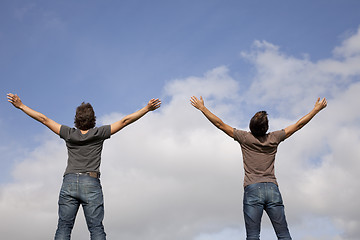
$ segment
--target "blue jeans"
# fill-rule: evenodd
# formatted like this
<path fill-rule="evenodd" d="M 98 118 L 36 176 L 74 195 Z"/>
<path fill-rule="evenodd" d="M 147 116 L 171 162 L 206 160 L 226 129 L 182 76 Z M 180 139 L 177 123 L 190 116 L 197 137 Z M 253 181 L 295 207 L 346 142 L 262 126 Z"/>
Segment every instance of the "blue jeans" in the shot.
<path fill-rule="evenodd" d="M 106 236 L 102 222 L 104 217 L 104 205 L 102 189 L 99 179 L 85 175 L 73 174 L 66 174 L 64 177 L 59 197 L 59 207 L 58 214 L 59 216 L 58 225 L 55 236 L 55 240 L 69 240 L 71 235 L 77 213 L 80 205 L 82 205 L 88 228 L 90 232 L 91 240 L 105 240 Z"/>
<path fill-rule="evenodd" d="M 244 190 L 243 209 L 247 236 L 246 240 L 259 240 L 260 236 L 261 220 L 264 209 L 269 217 L 271 221 L 275 231 L 278 239 L 286 240 L 290 240 L 292 239 L 289 232 L 285 216 L 284 207 L 281 195 L 277 185 L 273 183 L 257 183 L 246 186 Z"/>

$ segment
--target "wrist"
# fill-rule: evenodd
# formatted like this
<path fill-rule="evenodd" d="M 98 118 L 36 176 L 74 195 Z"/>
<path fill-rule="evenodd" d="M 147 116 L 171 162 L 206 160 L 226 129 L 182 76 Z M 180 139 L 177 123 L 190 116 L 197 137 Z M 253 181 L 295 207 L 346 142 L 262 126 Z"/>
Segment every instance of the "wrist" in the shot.
<path fill-rule="evenodd" d="M 143 109 L 145 114 L 151 111 L 150 106 L 145 106 L 144 109 Z"/>
<path fill-rule="evenodd" d="M 24 110 L 25 106 L 26 107 L 22 102 L 17 108 L 21 110 Z"/>
<path fill-rule="evenodd" d="M 321 110 L 321 108 L 314 107 L 313 111 L 316 113 L 320 112 Z"/>
<path fill-rule="evenodd" d="M 206 111 L 206 107 L 203 105 L 199 106 L 198 109 L 202 112 Z"/>

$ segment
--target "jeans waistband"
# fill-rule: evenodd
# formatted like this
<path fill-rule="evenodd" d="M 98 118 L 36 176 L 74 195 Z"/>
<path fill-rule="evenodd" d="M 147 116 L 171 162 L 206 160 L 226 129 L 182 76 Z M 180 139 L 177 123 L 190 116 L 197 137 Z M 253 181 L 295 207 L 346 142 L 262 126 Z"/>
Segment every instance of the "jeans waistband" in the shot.
<path fill-rule="evenodd" d="M 80 176 L 88 176 L 99 179 L 100 177 L 100 172 L 81 172 L 77 173 L 69 173 L 65 175 L 72 174 Z"/>

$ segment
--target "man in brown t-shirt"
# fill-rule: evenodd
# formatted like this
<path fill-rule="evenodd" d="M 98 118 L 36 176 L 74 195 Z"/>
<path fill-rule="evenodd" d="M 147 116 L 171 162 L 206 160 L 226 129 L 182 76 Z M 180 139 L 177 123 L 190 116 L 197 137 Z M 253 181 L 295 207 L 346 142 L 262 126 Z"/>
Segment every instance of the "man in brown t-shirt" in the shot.
<path fill-rule="evenodd" d="M 275 157 L 279 143 L 283 141 L 304 126 L 320 111 L 327 106 L 327 102 L 325 98 L 321 100 L 318 98 L 313 109 L 294 124 L 289 126 L 282 130 L 267 133 L 268 129 L 268 122 L 267 113 L 264 111 L 257 112 L 252 118 L 249 125 L 250 132 L 239 130 L 231 127 L 223 122 L 222 120 L 212 113 L 205 107 L 203 98 L 197 99 L 194 95 L 190 100 L 191 104 L 205 115 L 208 120 L 221 130 L 240 144 L 243 156 L 244 168 L 245 173 L 244 182 L 244 188 L 243 209 L 247 236 L 246 240 L 260 240 L 260 234 L 261 218 L 264 210 L 266 211 L 272 223 L 278 239 L 291 240 L 285 216 L 283 203 L 274 172 L 274 167 Z"/>

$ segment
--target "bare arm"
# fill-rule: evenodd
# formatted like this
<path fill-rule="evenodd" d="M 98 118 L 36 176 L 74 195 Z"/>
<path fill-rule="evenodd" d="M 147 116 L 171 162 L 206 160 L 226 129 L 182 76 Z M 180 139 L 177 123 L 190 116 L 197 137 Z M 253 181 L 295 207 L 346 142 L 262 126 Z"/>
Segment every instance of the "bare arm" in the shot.
<path fill-rule="evenodd" d="M 40 122 L 46 126 L 55 133 L 59 135 L 60 133 L 60 129 L 61 125 L 57 123 L 43 114 L 34 110 L 22 103 L 20 97 L 15 94 L 9 93 L 7 96 L 8 101 L 13 104 L 13 106 L 21 110 L 26 114 L 36 120 Z"/>
<path fill-rule="evenodd" d="M 293 134 L 304 126 L 319 112 L 327 106 L 327 102 L 325 98 L 323 98 L 320 102 L 320 98 L 318 98 L 313 109 L 307 114 L 299 120 L 294 124 L 287 127 L 285 129 L 286 138 L 290 137 Z"/>
<path fill-rule="evenodd" d="M 122 119 L 112 124 L 111 125 L 111 134 L 114 134 L 119 131 L 123 128 L 132 123 L 136 121 L 142 117 L 147 113 L 150 111 L 153 111 L 160 107 L 161 103 L 162 102 L 158 99 L 151 99 L 146 106 L 139 110 L 133 113 L 126 116 Z"/>
<path fill-rule="evenodd" d="M 218 117 L 211 112 L 205 107 L 203 98 L 200 95 L 200 100 L 199 100 L 195 96 L 191 97 L 190 101 L 193 106 L 202 112 L 209 121 L 215 126 L 224 132 L 229 136 L 232 138 L 234 138 L 234 131 L 232 127 L 226 124 Z"/>

